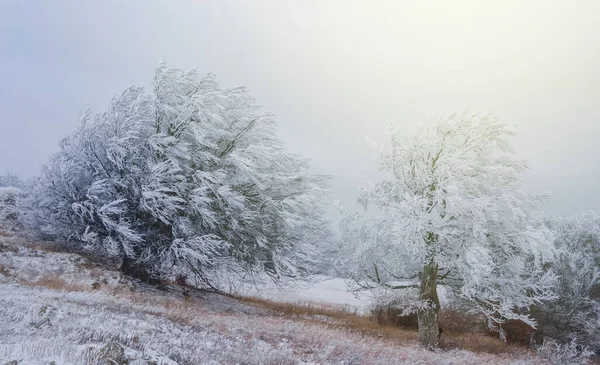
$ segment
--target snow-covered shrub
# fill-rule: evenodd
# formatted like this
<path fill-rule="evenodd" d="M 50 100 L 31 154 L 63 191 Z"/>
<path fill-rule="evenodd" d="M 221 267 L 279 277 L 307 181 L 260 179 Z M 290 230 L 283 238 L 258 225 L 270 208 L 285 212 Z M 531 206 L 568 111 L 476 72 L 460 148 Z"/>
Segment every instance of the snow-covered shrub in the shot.
<path fill-rule="evenodd" d="M 585 365 L 590 363 L 589 357 L 594 354 L 588 348 L 577 343 L 577 339 L 573 339 L 569 342 L 563 344 L 545 339 L 542 344 L 536 348 L 537 353 L 542 357 L 548 360 L 552 365 Z"/>
<path fill-rule="evenodd" d="M 0 187 L 0 222 L 9 220 L 16 221 L 18 217 L 17 201 L 22 193 L 20 188 L 13 187 Z"/>
<path fill-rule="evenodd" d="M 20 208 L 20 202 L 24 193 L 20 188 L 14 187 L 0 187 L 0 233 L 9 234 L 22 231 Z"/>
<path fill-rule="evenodd" d="M 308 160 L 286 150 L 276 135 L 276 123 L 273 115 L 261 111 L 245 88 L 221 89 L 212 75 L 204 77 L 194 70 L 187 72 L 160 64 L 156 71 L 152 92 L 134 86 L 115 97 L 107 110 L 96 115 L 84 114 L 77 130 L 62 140 L 60 151 L 52 157 L 30 189 L 24 221 L 46 236 L 59 239 L 80 241 L 87 249 L 124 258 L 124 267 L 151 271 L 155 275 L 189 275 L 201 284 L 218 287 L 223 280 L 266 274 L 277 280 L 296 277 L 310 271 L 318 245 L 327 232 L 323 206 L 327 177 L 309 173 Z"/>
<path fill-rule="evenodd" d="M 21 189 L 24 186 L 22 181 L 18 176 L 8 173 L 4 175 L 0 175 L 0 228 L 10 229 L 14 227 L 19 217 L 19 208 L 18 210 L 19 200 L 23 193 Z"/>

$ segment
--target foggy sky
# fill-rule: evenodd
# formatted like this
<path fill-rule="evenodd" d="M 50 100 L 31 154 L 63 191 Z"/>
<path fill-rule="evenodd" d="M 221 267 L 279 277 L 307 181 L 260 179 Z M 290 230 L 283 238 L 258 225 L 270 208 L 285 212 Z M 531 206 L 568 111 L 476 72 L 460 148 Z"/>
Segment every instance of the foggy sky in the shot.
<path fill-rule="evenodd" d="M 57 151 L 60 138 L 75 128 L 79 114 L 88 109 L 96 112 L 108 106 L 112 94 L 132 85 L 150 86 L 154 67 L 164 58 L 169 66 L 215 73 L 223 86 L 247 85 L 259 103 L 278 116 L 281 137 L 290 149 L 311 158 L 315 171 L 334 174 L 332 198 L 351 204 L 356 198 L 358 185 L 378 177 L 365 137 L 384 141 L 386 118 L 401 126 L 413 125 L 433 113 L 472 110 L 490 111 L 502 121 L 519 126 L 520 134 L 516 142 L 517 155 L 530 161 L 526 185 L 553 193 L 546 210 L 560 215 L 600 209 L 600 144 L 600 1 L 487 2 L 483 1 L 422 2 L 404 1 L 146 1 L 0 1 L 0 174 L 8 170 L 27 178 L 34 175 L 52 152 Z"/>

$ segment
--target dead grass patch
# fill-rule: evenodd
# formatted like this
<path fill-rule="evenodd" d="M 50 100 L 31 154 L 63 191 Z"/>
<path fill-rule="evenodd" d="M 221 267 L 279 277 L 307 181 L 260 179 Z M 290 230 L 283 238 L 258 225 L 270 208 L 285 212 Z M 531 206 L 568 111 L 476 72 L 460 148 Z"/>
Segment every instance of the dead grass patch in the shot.
<path fill-rule="evenodd" d="M 392 342 L 399 344 L 416 344 L 418 337 L 418 331 L 399 328 L 392 325 L 378 323 L 377 317 L 360 315 L 355 312 L 349 311 L 339 307 L 312 303 L 303 304 L 280 302 L 254 297 L 241 297 L 237 296 L 234 298 L 264 309 L 278 316 L 303 321 L 337 330 L 342 330 Z M 189 325 L 198 315 L 209 313 L 198 298 L 192 297 L 181 298 L 161 296 L 151 292 L 134 292 L 122 287 L 116 288 L 103 288 L 99 290 L 114 296 L 148 308 L 145 312 L 149 314 L 161 316 L 176 323 Z M 487 335 L 483 333 L 457 333 L 449 326 L 449 331 L 444 333 L 441 340 L 441 348 L 449 350 L 456 349 L 461 349 L 479 353 L 502 354 L 506 353 L 517 354 L 527 351 L 524 347 L 515 345 L 507 345 L 499 339 Z M 59 291 L 82 292 L 92 291 L 92 286 L 70 283 L 60 277 L 60 273 L 52 273 L 30 282 L 21 281 L 22 284 L 32 287 L 43 287 Z M 226 333 L 227 329 L 222 326 L 216 329 L 222 333 Z M 220 316 L 228 316 L 225 312 Z"/>
<path fill-rule="evenodd" d="M 201 314 L 209 312 L 202 306 L 202 303 L 194 298 L 187 299 L 162 296 L 149 292 L 136 292 L 121 288 L 112 288 L 114 289 L 104 291 L 113 296 L 130 301 L 131 302 L 143 306 L 147 305 L 150 308 L 162 308 L 162 311 L 150 310 L 146 313 L 161 315 L 175 322 L 185 324 L 191 319 Z"/>
<path fill-rule="evenodd" d="M 31 287 L 42 287 L 58 291 L 79 292 L 85 292 L 91 290 L 91 286 L 67 282 L 61 276 L 60 278 L 60 273 L 52 273 L 43 276 L 33 281 L 19 280 L 21 284 Z"/>
<path fill-rule="evenodd" d="M 336 328 L 342 328 L 354 332 L 378 338 L 382 338 L 405 343 L 408 342 L 415 342 L 418 338 L 418 333 L 414 331 L 403 330 L 392 326 L 377 323 L 372 317 L 360 315 L 355 312 L 346 310 L 343 308 L 310 303 L 304 304 L 300 304 L 285 302 L 278 302 L 260 298 L 235 296 L 236 299 L 259 306 L 281 316 L 309 321 Z M 329 323 L 322 320 L 323 316 L 334 320 Z"/>
<path fill-rule="evenodd" d="M 77 260 L 75 263 L 78 268 L 85 269 L 91 269 L 96 268 L 113 270 L 117 269 L 120 264 L 120 260 L 118 258 L 99 255 L 94 254 L 87 251 L 77 244 L 72 242 L 46 241 L 33 241 L 24 241 L 18 243 L 30 249 L 48 253 L 71 254 L 75 256 Z"/>
<path fill-rule="evenodd" d="M 515 350 L 514 346 L 511 346 L 497 338 L 483 335 L 479 333 L 463 333 L 461 334 L 454 333 L 450 334 L 445 334 L 441 337 L 440 347 L 447 350 L 458 349 L 481 353 L 481 352 L 494 354 L 511 353 Z"/>
<path fill-rule="evenodd" d="M 415 316 L 407 318 L 394 316 L 390 313 L 382 311 L 369 316 L 362 315 L 339 308 L 310 303 L 306 304 L 273 301 L 261 298 L 235 296 L 239 300 L 259 306 L 282 316 L 297 319 L 313 322 L 339 329 L 343 329 L 381 339 L 385 339 L 400 343 L 417 342 L 418 338 L 418 324 Z M 455 311 L 448 310 L 440 316 L 440 324 L 444 331 L 441 337 L 441 348 L 449 350 L 460 349 L 480 353 L 503 354 L 508 353 L 515 354 L 527 352 L 527 348 L 518 343 L 506 343 L 500 340 L 497 333 L 492 335 L 479 317 Z M 322 316 L 334 320 L 330 322 L 321 321 Z"/>

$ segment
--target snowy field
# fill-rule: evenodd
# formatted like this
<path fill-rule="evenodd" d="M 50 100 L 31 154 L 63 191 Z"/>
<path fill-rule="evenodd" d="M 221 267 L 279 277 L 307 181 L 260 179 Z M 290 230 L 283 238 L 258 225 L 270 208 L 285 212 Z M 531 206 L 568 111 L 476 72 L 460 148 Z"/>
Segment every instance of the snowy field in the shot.
<path fill-rule="evenodd" d="M 279 288 L 272 284 L 267 284 L 263 285 L 258 288 L 250 288 L 240 291 L 240 294 L 259 297 L 279 301 L 303 304 L 314 304 L 328 307 L 339 308 L 358 313 L 366 313 L 370 305 L 370 296 L 366 293 L 362 293 L 357 296 L 349 291 L 347 284 L 345 279 L 321 276 L 316 278 L 311 283 L 303 283 L 287 288 Z"/>
<path fill-rule="evenodd" d="M 544 364 L 541 360 L 528 354 L 516 356 L 479 354 L 463 351 L 434 352 L 422 350 L 411 342 L 400 344 L 351 332 L 341 326 L 301 318 L 289 319 L 265 310 L 224 296 L 193 291 L 185 292 L 175 285 L 158 289 L 133 281 L 110 269 L 99 266 L 76 254 L 50 252 L 34 248 L 18 238 L 0 236 L 0 365 L 15 360 L 21 365 L 102 364 L 273 364 Z M 321 281 L 312 289 L 301 289 L 284 293 L 273 291 L 268 294 L 275 299 L 318 302 L 361 307 L 363 303 L 344 290 L 345 284 L 339 279 Z M 116 362 L 111 362 L 115 355 L 120 359 Z"/>

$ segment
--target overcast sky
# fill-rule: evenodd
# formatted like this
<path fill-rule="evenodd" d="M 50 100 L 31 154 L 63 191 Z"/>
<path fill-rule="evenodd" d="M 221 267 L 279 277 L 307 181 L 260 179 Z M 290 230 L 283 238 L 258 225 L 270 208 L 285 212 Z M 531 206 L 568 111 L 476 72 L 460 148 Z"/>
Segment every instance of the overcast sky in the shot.
<path fill-rule="evenodd" d="M 528 160 L 531 169 L 525 183 L 553 194 L 547 210 L 560 215 L 600 209 L 600 1 L 439 1 L 231 1 L 6 1 L 0 2 L 0 173 L 8 170 L 27 178 L 34 175 L 52 152 L 57 151 L 60 138 L 74 129 L 79 114 L 86 109 L 96 111 L 106 107 L 112 95 L 131 85 L 150 86 L 154 67 L 164 58 L 170 66 L 216 73 L 223 86 L 247 85 L 260 104 L 277 114 L 282 138 L 292 150 L 312 158 L 315 171 L 335 174 L 332 198 L 354 203 L 357 185 L 378 178 L 365 137 L 384 139 L 386 118 L 401 126 L 413 125 L 433 113 L 459 111 L 465 109 L 490 111 L 503 121 L 521 128 L 516 144 L 519 155 Z"/>

